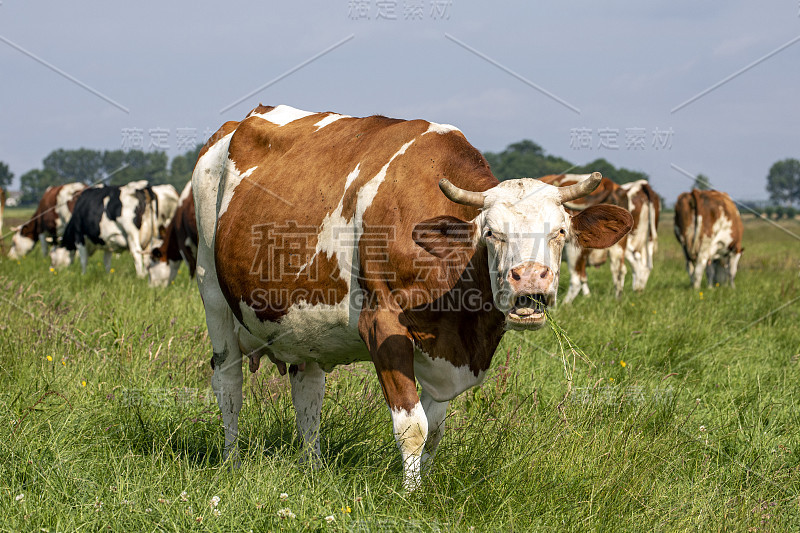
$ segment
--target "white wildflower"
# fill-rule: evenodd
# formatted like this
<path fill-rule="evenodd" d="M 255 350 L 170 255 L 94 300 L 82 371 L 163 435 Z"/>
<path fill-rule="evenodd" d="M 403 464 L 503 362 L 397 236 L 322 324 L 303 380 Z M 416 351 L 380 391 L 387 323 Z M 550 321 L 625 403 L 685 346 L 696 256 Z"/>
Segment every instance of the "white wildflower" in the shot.
<path fill-rule="evenodd" d="M 279 496 L 279 498 L 283 501 L 287 500 L 289 496 L 287 493 L 281 493 Z"/>
<path fill-rule="evenodd" d="M 326 516 L 325 519 L 328 523 L 331 523 L 335 521 L 335 517 L 332 515 L 328 515 L 330 516 Z"/>
<path fill-rule="evenodd" d="M 19 502 L 23 502 L 25 498 L 25 496 L 24 494 L 20 494 L 15 497 L 15 501 Z"/>
<path fill-rule="evenodd" d="M 216 508 L 218 505 L 220 501 L 220 497 L 219 496 L 215 496 L 210 499 L 209 504 L 212 508 Z"/>
<path fill-rule="evenodd" d="M 277 512 L 277 516 L 283 519 L 289 518 L 292 519 L 296 518 L 296 515 L 288 508 L 282 508 L 284 509 L 279 509 Z"/>

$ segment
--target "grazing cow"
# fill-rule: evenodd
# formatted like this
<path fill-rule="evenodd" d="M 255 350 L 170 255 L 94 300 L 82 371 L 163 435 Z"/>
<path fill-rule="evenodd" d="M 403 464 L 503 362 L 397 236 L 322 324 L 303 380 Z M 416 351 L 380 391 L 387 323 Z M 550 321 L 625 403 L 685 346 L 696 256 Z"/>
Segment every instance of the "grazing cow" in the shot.
<path fill-rule="evenodd" d="M 78 198 L 70 221 L 65 230 L 61 245 L 51 252 L 51 264 L 55 269 L 70 265 L 77 249 L 79 253 L 82 271 L 85 274 L 89 256 L 99 247 L 104 249 L 104 263 L 107 272 L 111 268 L 111 253 L 128 249 L 132 253 L 137 276 L 142 277 L 147 275 L 144 256 L 157 227 L 157 200 L 152 188 L 140 182 L 135 182 L 122 186 L 103 186 L 86 189 Z"/>
<path fill-rule="evenodd" d="M 212 346 L 213 388 L 221 409 L 225 431 L 225 457 L 237 462 L 238 414 L 242 404 L 242 355 L 247 354 L 253 373 L 264 354 L 284 373 L 288 363 L 292 398 L 305 458 L 316 464 L 320 453 L 318 434 L 326 372 L 339 364 L 372 360 L 391 414 L 393 430 L 403 460 L 405 488 L 414 489 L 420 482 L 421 465 L 431 460 L 442 436 L 448 401 L 483 381 L 504 330 L 536 330 L 545 324 L 545 309 L 556 301 L 562 245 L 568 237 L 583 247 L 609 247 L 629 231 L 633 222 L 629 212 L 614 206 L 595 206 L 570 217 L 561 205 L 590 193 L 600 181 L 599 174 L 573 187 L 558 188 L 529 178 L 497 182 L 481 153 L 469 144 L 458 128 L 417 120 L 405 121 L 378 116 L 355 118 L 332 113 L 311 113 L 284 106 L 258 106 L 242 122 L 228 122 L 203 146 L 192 179 L 199 234 L 197 276 Z M 419 397 L 415 380 L 423 387 Z"/>
<path fill-rule="evenodd" d="M 152 249 L 151 254 L 151 263 L 149 267 L 150 287 L 165 287 L 176 277 L 182 260 L 186 261 L 191 278 L 195 276 L 198 237 L 194 201 L 190 181 L 182 191 L 177 209 L 174 216 L 166 229 L 161 245 Z"/>
<path fill-rule="evenodd" d="M 58 186 L 48 187 L 43 195 L 33 216 L 16 230 L 12 240 L 12 246 L 8 255 L 12 259 L 18 259 L 29 253 L 34 247 L 38 239 L 43 254 L 46 258 L 48 251 L 48 241 L 56 246 L 59 242 L 70 219 L 77 199 L 86 187 L 84 183 L 75 182 Z"/>
<path fill-rule="evenodd" d="M 572 214 L 589 206 L 603 203 L 622 207 L 631 212 L 634 219 L 634 227 L 628 235 L 606 250 L 579 250 L 569 244 L 564 248 L 570 274 L 570 285 L 564 302 L 570 303 L 580 293 L 586 296 L 590 295 L 587 279 L 586 266 L 599 266 L 609 260 L 616 297 L 620 297 L 623 290 L 627 271 L 625 260 L 629 262 L 633 270 L 632 286 L 635 291 L 643 291 L 653 267 L 653 258 L 657 244 L 657 228 L 661 201 L 645 179 L 620 185 L 604 177 L 599 187 L 591 195 L 566 205 Z M 567 175 L 551 175 L 539 178 L 547 183 L 559 186 L 571 185 L 586 179 L 589 175 Z"/>
<path fill-rule="evenodd" d="M 695 289 L 699 289 L 705 269 L 709 288 L 726 282 L 733 288 L 739 260 L 743 251 L 742 245 L 743 227 L 739 212 L 728 194 L 714 190 L 694 190 L 679 195 L 675 208 L 674 231 L 685 255 L 687 271 L 692 285 Z"/>
<path fill-rule="evenodd" d="M 166 184 L 152 186 L 152 189 L 157 199 L 157 206 L 158 210 L 157 215 L 157 229 L 156 234 L 159 238 L 164 239 L 164 235 L 167 227 L 173 218 L 177 210 L 180 198 L 174 186 Z"/>

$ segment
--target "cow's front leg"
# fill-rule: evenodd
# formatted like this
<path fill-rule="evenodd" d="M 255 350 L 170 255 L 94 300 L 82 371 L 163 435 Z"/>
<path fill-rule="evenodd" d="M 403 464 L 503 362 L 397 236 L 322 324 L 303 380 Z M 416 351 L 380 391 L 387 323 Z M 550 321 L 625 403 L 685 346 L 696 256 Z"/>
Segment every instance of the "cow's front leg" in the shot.
<path fill-rule="evenodd" d="M 105 251 L 104 249 L 104 255 L 103 260 L 106 273 L 109 273 L 111 269 L 111 265 L 112 253 L 110 250 L 106 249 Z"/>
<path fill-rule="evenodd" d="M 303 371 L 296 365 L 291 365 L 289 370 L 292 400 L 296 414 L 296 421 L 298 434 L 303 443 L 303 462 L 310 462 L 315 469 L 320 463 L 319 429 L 321 416 L 321 410 L 325 387 L 325 372 L 315 363 L 305 363 Z"/>
<path fill-rule="evenodd" d="M 428 422 L 428 433 L 422 458 L 422 466 L 424 471 L 427 472 L 431 469 L 436 452 L 439 444 L 444 435 L 445 429 L 445 422 L 449 401 L 439 402 L 433 399 L 423 388 L 421 398 L 422 406 Z"/>
<path fill-rule="evenodd" d="M 82 274 L 85 274 L 87 269 L 89 253 L 85 244 L 78 243 L 76 246 L 78 251 L 81 267 Z"/>
<path fill-rule="evenodd" d="M 420 469 L 424 447 L 428 434 L 428 421 L 418 395 L 415 381 L 413 361 L 413 345 L 404 327 L 399 324 L 396 314 L 388 312 L 363 313 L 359 322 L 359 329 L 369 348 L 387 404 L 391 412 L 394 435 L 403 460 L 404 478 L 404 489 L 413 490 L 419 486 L 421 479 Z"/>
<path fill-rule="evenodd" d="M 48 255 L 48 246 L 47 237 L 45 233 L 40 233 L 39 236 L 39 240 L 41 249 L 43 256 L 47 257 Z"/>
<path fill-rule="evenodd" d="M 570 242 L 565 245 L 563 253 L 566 257 L 568 268 L 570 274 L 568 291 L 564 299 L 565 303 L 570 303 L 575 299 L 585 285 L 584 295 L 589 296 L 588 284 L 586 284 L 585 259 L 582 260 L 582 250 L 576 245 Z"/>
<path fill-rule="evenodd" d="M 612 276 L 612 280 L 615 287 L 615 297 L 620 298 L 623 292 L 627 270 L 625 263 L 625 254 L 624 247 L 618 243 L 609 248 L 609 263 Z"/>

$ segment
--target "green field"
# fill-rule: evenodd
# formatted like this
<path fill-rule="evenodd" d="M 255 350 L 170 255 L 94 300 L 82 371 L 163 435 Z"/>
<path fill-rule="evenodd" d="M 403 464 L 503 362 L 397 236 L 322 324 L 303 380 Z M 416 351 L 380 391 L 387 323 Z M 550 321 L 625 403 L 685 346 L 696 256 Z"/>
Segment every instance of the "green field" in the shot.
<path fill-rule="evenodd" d="M 391 432 L 391 420 L 371 365 L 343 366 L 329 375 L 322 425 L 323 469 L 314 472 L 300 465 L 287 379 L 266 364 L 253 376 L 245 369 L 245 404 L 240 417 L 242 468 L 232 471 L 221 463 L 222 427 L 210 388 L 210 348 L 199 294 L 184 267 L 174 285 L 158 292 L 135 278 L 129 256 L 114 258 L 114 273 L 104 273 L 98 253 L 83 277 L 78 266 L 52 273 L 37 250 L 20 262 L 0 259 L 0 529 L 7 531 L 202 531 L 328 530 L 333 531 L 797 531 L 800 521 L 800 240 L 765 222 L 748 219 L 736 289 L 690 290 L 669 214 L 663 219 L 656 268 L 643 295 L 626 294 L 615 301 L 608 267 L 589 271 L 593 295 L 554 310 L 554 319 L 587 354 L 590 362 L 576 361 L 570 395 L 558 343 L 552 331 L 506 334 L 485 384 L 453 401 L 434 470 L 417 493 L 403 493 L 401 461 Z M 798 221 L 781 221 L 782 226 L 800 235 Z"/>

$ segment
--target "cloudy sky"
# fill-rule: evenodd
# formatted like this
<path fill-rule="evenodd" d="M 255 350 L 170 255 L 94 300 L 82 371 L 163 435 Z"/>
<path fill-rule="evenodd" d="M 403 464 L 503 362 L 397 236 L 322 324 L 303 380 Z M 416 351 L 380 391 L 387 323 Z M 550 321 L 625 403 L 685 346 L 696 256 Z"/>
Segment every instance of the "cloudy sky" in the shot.
<path fill-rule="evenodd" d="M 0 0 L 0 156 L 17 176 L 41 165 L 42 158 L 55 148 L 162 148 L 175 156 L 227 120 L 239 119 L 260 102 L 270 105 L 285 104 L 311 111 L 334 111 L 355 116 L 378 114 L 402 118 L 421 118 L 458 126 L 477 149 L 498 151 L 523 138 L 533 139 L 548 152 L 581 164 L 602 156 L 617 165 L 648 172 L 655 188 L 670 202 L 692 183 L 683 173 L 709 175 L 714 185 L 740 199 L 766 199 L 765 176 L 775 160 L 800 156 L 800 3 L 796 0 L 702 2 L 683 0 L 642 2 L 596 1 L 483 2 L 462 0 L 345 0 L 278 2 L 141 2 Z"/>

